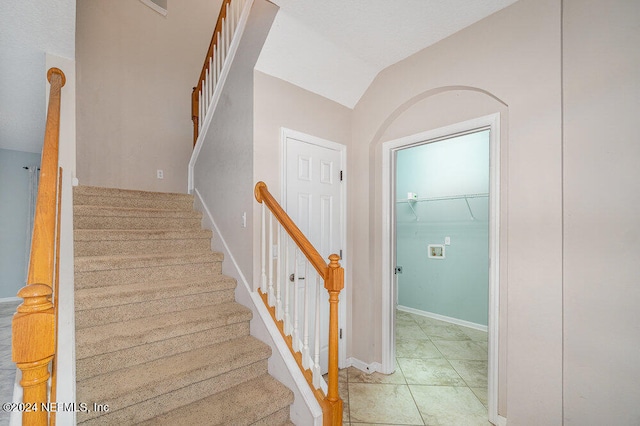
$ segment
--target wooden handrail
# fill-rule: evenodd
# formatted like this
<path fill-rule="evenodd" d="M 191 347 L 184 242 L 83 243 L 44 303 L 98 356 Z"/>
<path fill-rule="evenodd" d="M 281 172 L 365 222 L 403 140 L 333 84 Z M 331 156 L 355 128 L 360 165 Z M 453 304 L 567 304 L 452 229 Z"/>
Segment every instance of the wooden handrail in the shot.
<path fill-rule="evenodd" d="M 59 248 L 59 241 L 57 237 L 57 227 L 59 188 L 58 182 L 60 178 L 58 164 L 61 92 L 66 80 L 63 72 L 57 68 L 50 68 L 46 74 L 51 86 L 46 123 L 33 230 L 27 285 L 20 290 L 17 295 L 25 300 L 17 309 L 12 321 L 12 360 L 22 372 L 23 401 L 26 405 L 22 417 L 22 425 L 47 425 L 49 421 L 48 414 L 41 405 L 49 402 L 47 391 L 47 382 L 50 376 L 49 365 L 55 354 L 55 345 L 56 319 L 52 300 L 56 266 L 56 254 Z"/>
<path fill-rule="evenodd" d="M 303 367 L 301 354 L 295 351 L 291 342 L 291 337 L 286 335 L 282 322 L 277 320 L 275 310 L 269 304 L 267 295 L 261 293 L 262 298 L 290 349 L 323 410 L 323 425 L 328 426 L 342 426 L 343 402 L 339 397 L 338 384 L 338 346 L 339 342 L 338 325 L 338 311 L 339 293 L 344 287 L 344 271 L 339 262 L 340 256 L 333 254 L 328 257 L 331 263 L 327 264 L 319 253 L 280 205 L 270 193 L 267 186 L 264 182 L 259 182 L 255 185 L 254 192 L 256 200 L 266 206 L 289 235 L 317 272 L 324 280 L 324 287 L 329 293 L 330 310 L 329 315 L 328 382 L 328 391 L 326 397 L 322 391 L 313 386 L 311 373 Z"/>
<path fill-rule="evenodd" d="M 325 280 L 328 269 L 327 264 L 319 253 L 271 194 L 268 190 L 267 185 L 261 181 L 256 184 L 254 190 L 254 194 L 257 201 L 266 205 L 293 240 L 298 246 L 302 252 L 309 260 L 321 277 Z"/>
<path fill-rule="evenodd" d="M 194 138 L 193 143 L 195 147 L 199 130 L 198 125 L 200 117 L 199 116 L 199 102 L 198 95 L 201 89 L 206 76 L 206 73 L 209 68 L 210 59 L 213 57 L 214 52 L 214 48 L 219 42 L 220 35 L 222 31 L 223 20 L 226 19 L 227 13 L 227 7 L 231 2 L 231 0 L 223 0 L 214 31 L 212 37 L 197 84 L 193 89 L 192 94 L 192 118 L 194 126 Z"/>

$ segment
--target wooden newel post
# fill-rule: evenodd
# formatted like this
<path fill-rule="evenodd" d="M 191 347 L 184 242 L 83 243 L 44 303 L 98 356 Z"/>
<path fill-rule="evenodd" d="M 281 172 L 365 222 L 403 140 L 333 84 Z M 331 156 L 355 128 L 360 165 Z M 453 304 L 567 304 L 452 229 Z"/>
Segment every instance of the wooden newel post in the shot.
<path fill-rule="evenodd" d="M 21 289 L 17 295 L 25 300 L 17 309 L 12 321 L 12 360 L 22 372 L 22 378 L 20 382 L 23 388 L 23 402 L 27 404 L 22 416 L 22 425 L 27 426 L 48 424 L 48 413 L 42 409 L 41 403 L 48 403 L 47 388 L 47 382 L 50 376 L 49 365 L 54 355 L 55 319 L 53 305 L 51 301 L 52 291 L 50 286 L 43 284 L 31 284 Z"/>
<path fill-rule="evenodd" d="M 327 276 L 325 278 L 325 287 L 329 294 L 330 311 L 329 326 L 329 349 L 328 372 L 328 394 L 326 400 L 330 408 L 331 416 L 324 416 L 324 424 L 337 426 L 342 425 L 343 401 L 340 399 L 338 391 L 338 354 L 339 336 L 338 327 L 338 305 L 340 292 L 344 287 L 344 269 L 340 266 L 339 261 L 340 257 L 336 253 L 329 256 L 330 262 L 328 266 Z"/>

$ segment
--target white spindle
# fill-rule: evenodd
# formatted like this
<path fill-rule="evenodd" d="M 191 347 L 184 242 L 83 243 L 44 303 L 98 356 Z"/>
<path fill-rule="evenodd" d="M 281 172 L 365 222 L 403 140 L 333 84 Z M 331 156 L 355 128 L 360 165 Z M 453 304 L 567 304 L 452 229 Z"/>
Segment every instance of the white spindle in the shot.
<path fill-rule="evenodd" d="M 301 347 L 300 342 L 298 325 L 299 327 L 299 301 L 298 292 L 299 268 L 299 263 L 298 250 L 296 246 L 295 251 L 294 263 L 293 304 L 294 304 L 293 311 L 293 325 L 292 340 L 293 346 L 295 351 L 300 351 Z"/>
<path fill-rule="evenodd" d="M 318 275 L 314 273 L 314 279 L 316 291 L 315 310 L 314 351 L 314 361 L 312 370 L 313 376 L 313 383 L 316 388 L 320 388 L 322 378 L 320 364 L 320 310 L 321 302 L 320 298 L 321 292 L 321 286 L 318 280 Z"/>
<path fill-rule="evenodd" d="M 275 298 L 273 283 L 274 274 L 273 267 L 273 216 L 270 212 L 268 224 L 269 225 L 268 252 L 269 273 L 268 278 L 268 303 L 270 306 L 274 306 L 275 302 L 274 296 Z"/>
<path fill-rule="evenodd" d="M 266 220 L 265 216 L 266 208 L 263 202 L 261 213 L 261 260 L 261 288 L 264 293 L 268 292 L 267 291 L 266 264 L 266 240 L 265 236 Z"/>
<path fill-rule="evenodd" d="M 205 103 L 205 115 L 207 110 L 208 112 L 210 99 L 209 93 L 210 91 L 210 70 L 206 70 L 205 75 L 204 89 Z"/>
<path fill-rule="evenodd" d="M 225 40 L 226 42 L 225 51 L 228 52 L 228 47 L 230 42 L 231 36 L 231 22 L 229 9 L 230 4 L 228 3 L 227 2 L 226 9 L 226 14 L 227 18 L 225 24 L 227 25 L 223 25 L 223 29 L 224 27 L 226 32 Z"/>
<path fill-rule="evenodd" d="M 198 97 L 199 101 L 198 106 L 199 111 L 198 120 L 198 130 L 200 131 L 202 124 L 204 120 L 203 107 L 202 91 L 201 89 L 198 93 Z"/>
<path fill-rule="evenodd" d="M 307 370 L 310 366 L 310 359 L 311 361 L 309 350 L 309 306 L 310 290 L 308 280 L 310 279 L 309 274 L 309 262 L 305 260 L 305 265 L 304 269 L 305 275 L 304 290 L 303 325 L 303 336 L 302 359 L 303 367 Z"/>
<path fill-rule="evenodd" d="M 283 315 L 281 295 L 282 266 L 281 263 L 282 247 L 281 243 L 282 239 L 282 232 L 278 232 L 276 245 L 277 249 L 276 270 L 276 316 L 277 320 L 283 320 Z M 279 231 L 279 226 L 277 228 Z"/>
<path fill-rule="evenodd" d="M 226 57 L 225 40 L 225 30 L 224 32 L 225 26 L 225 19 L 222 20 L 222 25 L 221 30 L 219 34 L 220 39 L 219 37 L 221 52 L 221 57 L 223 63 Z"/>
<path fill-rule="evenodd" d="M 217 45 L 214 45 L 212 56 L 212 65 L 214 86 L 217 86 L 217 84 L 219 76 L 217 65 L 217 55 L 216 53 L 217 49 Z"/>
<path fill-rule="evenodd" d="M 210 101 L 212 99 L 216 84 L 215 79 L 214 71 L 212 67 L 212 57 L 210 57 L 208 62 L 209 86 L 208 97 Z"/>
<path fill-rule="evenodd" d="M 290 239 L 286 238 L 285 247 L 285 253 L 284 257 L 285 261 L 285 275 L 284 279 L 285 287 L 284 315 L 284 327 L 286 335 L 291 335 L 292 331 L 292 326 L 290 314 L 290 294 L 291 282 L 287 275 L 291 269 L 290 268 L 290 259 L 289 240 Z"/>

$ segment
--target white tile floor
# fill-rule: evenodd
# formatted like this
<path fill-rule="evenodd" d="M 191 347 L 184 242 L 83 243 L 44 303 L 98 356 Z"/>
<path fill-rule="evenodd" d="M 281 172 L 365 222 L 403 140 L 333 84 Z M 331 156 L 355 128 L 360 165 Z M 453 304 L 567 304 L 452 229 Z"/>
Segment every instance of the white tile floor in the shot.
<path fill-rule="evenodd" d="M 344 425 L 441 425 L 462 426 L 489 425 L 487 411 L 487 333 L 440 321 L 399 311 L 397 315 L 396 343 L 397 367 L 395 373 L 387 375 L 377 373 L 367 374 L 352 367 L 340 371 L 340 391 L 344 404 Z"/>

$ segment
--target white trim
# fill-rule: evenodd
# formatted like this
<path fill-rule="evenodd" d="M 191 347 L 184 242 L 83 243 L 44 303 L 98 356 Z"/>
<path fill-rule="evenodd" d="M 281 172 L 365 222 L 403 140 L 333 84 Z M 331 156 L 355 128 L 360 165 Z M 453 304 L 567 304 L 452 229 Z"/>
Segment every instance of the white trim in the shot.
<path fill-rule="evenodd" d="M 366 363 L 358 359 L 350 356 L 347 360 L 347 366 L 356 368 L 364 372 L 368 373 L 381 372 L 382 366 L 379 362 Z"/>
<path fill-rule="evenodd" d="M 141 2 L 163 16 L 167 17 L 167 10 L 158 5 L 154 2 L 151 0 L 140 0 Z"/>
<path fill-rule="evenodd" d="M 250 297 L 245 297 L 243 301 L 252 303 L 249 307 L 254 313 L 253 320 L 258 320 L 266 329 L 271 337 L 272 342 L 291 375 L 295 385 L 294 394 L 301 396 L 304 406 L 300 407 L 300 401 L 296 397 L 291 407 L 292 421 L 298 420 L 292 414 L 307 410 L 313 418 L 313 426 L 322 426 L 322 410 L 285 342 L 282 338 L 263 302 L 259 295 L 252 291 L 246 278 L 230 250 L 211 213 L 198 190 L 194 189 L 196 200 L 196 206 L 202 208 L 204 214 L 203 221 L 210 225 L 214 233 L 214 239 L 221 244 L 225 261 L 229 260 L 233 266 L 231 271 L 227 270 L 223 271 L 234 277 L 243 288 L 236 288 L 236 295 L 240 291 Z M 273 374 L 276 379 L 283 381 L 277 374 Z M 273 373 L 270 368 L 269 374 Z"/>
<path fill-rule="evenodd" d="M 488 326 L 467 321 L 434 313 L 400 305 L 398 305 L 397 310 L 406 312 L 450 323 L 485 332 L 488 332 Z"/>
<path fill-rule="evenodd" d="M 57 363 L 57 401 L 63 403 L 76 402 L 76 380 L 75 309 L 74 274 L 73 195 L 73 176 L 71 171 L 63 170 L 62 181 L 61 220 L 58 310 Z M 57 423 L 62 425 L 69 424 L 76 424 L 76 411 L 59 411 L 56 418 Z"/>
<path fill-rule="evenodd" d="M 287 128 L 281 126 L 281 141 L 280 145 L 281 153 L 281 203 L 286 206 L 286 198 L 287 200 L 286 187 L 287 178 L 286 171 L 286 142 L 288 138 L 295 139 L 307 143 L 325 148 L 334 150 L 340 153 L 341 168 L 343 175 L 341 190 L 341 212 L 340 210 L 342 258 L 340 262 L 345 271 L 345 278 L 344 289 L 340 292 L 339 311 L 339 328 L 342 328 L 342 334 L 343 338 L 339 340 L 339 367 L 343 368 L 347 365 L 346 350 L 346 343 L 348 339 L 348 331 L 346 325 L 346 306 L 348 305 L 346 276 L 349 265 L 349 257 L 346 249 L 347 245 L 347 217 L 346 213 L 347 203 L 347 180 L 348 174 L 346 170 L 347 162 L 347 149 L 346 145 L 324 139 Z"/>
<path fill-rule="evenodd" d="M 242 35 L 245 29 L 254 0 L 247 0 L 245 4 L 230 45 L 222 68 L 211 100 L 206 115 L 198 133 L 198 137 L 188 165 L 188 193 L 192 194 L 194 190 L 194 168 L 205 138 L 211 123 L 220 98 L 233 61 L 238 49 Z"/>
<path fill-rule="evenodd" d="M 498 426 L 507 426 L 507 418 L 504 417 L 500 415 L 497 416 L 497 421 L 495 424 Z"/>
<path fill-rule="evenodd" d="M 488 408 L 489 420 L 495 424 L 500 420 L 497 412 L 498 386 L 498 362 L 499 314 L 500 310 L 499 293 L 500 285 L 499 281 L 500 201 L 500 113 L 482 117 L 386 142 L 382 144 L 382 274 L 382 372 L 387 374 L 392 372 L 395 367 L 395 312 L 397 292 L 397 285 L 393 269 L 393 254 L 395 250 L 395 230 L 393 226 L 395 219 L 395 208 L 392 208 L 392 197 L 395 180 L 395 154 L 397 150 L 479 130 L 483 128 L 490 128 L 490 186 L 489 253 L 490 265 L 489 272 L 488 365 Z"/>

